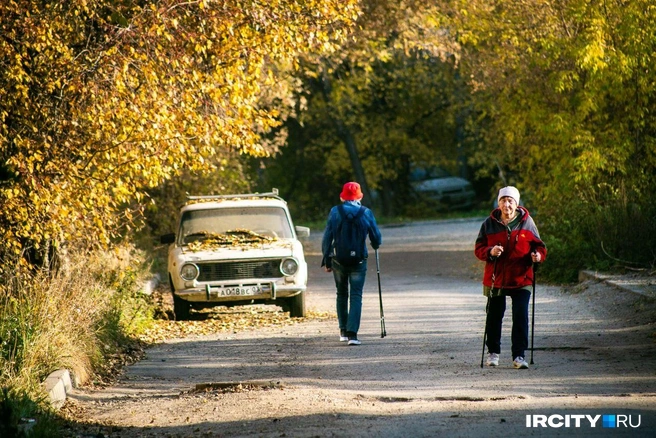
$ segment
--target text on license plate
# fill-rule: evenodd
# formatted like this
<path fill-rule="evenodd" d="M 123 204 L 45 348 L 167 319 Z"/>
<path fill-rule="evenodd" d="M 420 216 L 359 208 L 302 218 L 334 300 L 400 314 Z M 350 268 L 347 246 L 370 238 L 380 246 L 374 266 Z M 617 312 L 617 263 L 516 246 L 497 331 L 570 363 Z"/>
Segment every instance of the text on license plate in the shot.
<path fill-rule="evenodd" d="M 258 295 L 262 293 L 262 290 L 260 286 L 245 286 L 241 287 L 231 287 L 219 288 L 216 292 L 218 296 L 245 296 Z"/>

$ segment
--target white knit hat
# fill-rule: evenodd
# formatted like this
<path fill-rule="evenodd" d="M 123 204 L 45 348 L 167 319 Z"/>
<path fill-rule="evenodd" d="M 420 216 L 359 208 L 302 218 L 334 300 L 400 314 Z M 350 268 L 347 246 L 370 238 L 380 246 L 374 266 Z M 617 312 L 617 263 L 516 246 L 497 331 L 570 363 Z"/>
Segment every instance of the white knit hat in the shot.
<path fill-rule="evenodd" d="M 499 203 L 501 199 L 503 197 L 510 197 L 514 199 L 517 205 L 519 205 L 520 195 L 518 189 L 512 186 L 506 186 L 508 187 L 500 188 L 497 200 Z"/>

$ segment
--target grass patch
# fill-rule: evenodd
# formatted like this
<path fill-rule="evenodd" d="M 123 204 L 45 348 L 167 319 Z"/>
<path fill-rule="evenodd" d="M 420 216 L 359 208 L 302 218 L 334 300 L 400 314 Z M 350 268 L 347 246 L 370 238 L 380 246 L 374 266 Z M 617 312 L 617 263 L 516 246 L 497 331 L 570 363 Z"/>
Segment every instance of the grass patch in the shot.
<path fill-rule="evenodd" d="M 52 422 L 44 420 L 53 414 L 41 384 L 49 373 L 61 368 L 67 368 L 79 381 L 100 380 L 116 362 L 113 358 L 152 323 L 153 307 L 149 299 L 139 293 L 140 280 L 147 272 L 143 256 L 127 246 L 108 252 L 97 252 L 69 258 L 56 273 L 43 270 L 16 269 L 17 274 L 5 280 L 0 291 L 0 413 L 0 421 L 7 430 L 0 430 L 0 436 L 53 436 L 45 425 Z M 24 419 L 35 419 L 26 424 Z"/>

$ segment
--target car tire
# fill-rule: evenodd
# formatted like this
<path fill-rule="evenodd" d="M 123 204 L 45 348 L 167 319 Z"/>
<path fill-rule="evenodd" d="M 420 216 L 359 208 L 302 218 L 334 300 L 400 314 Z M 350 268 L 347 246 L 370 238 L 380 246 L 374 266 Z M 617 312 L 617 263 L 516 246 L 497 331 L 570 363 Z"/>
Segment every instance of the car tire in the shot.
<path fill-rule="evenodd" d="M 173 293 L 173 303 L 175 319 L 177 321 L 186 320 L 189 318 L 190 310 L 190 305 L 187 301 L 180 298 Z"/>
<path fill-rule="evenodd" d="M 306 293 L 302 292 L 297 295 L 286 299 L 287 303 L 287 308 L 289 309 L 290 317 L 295 318 L 301 318 L 306 316 L 305 303 L 305 294 Z"/>

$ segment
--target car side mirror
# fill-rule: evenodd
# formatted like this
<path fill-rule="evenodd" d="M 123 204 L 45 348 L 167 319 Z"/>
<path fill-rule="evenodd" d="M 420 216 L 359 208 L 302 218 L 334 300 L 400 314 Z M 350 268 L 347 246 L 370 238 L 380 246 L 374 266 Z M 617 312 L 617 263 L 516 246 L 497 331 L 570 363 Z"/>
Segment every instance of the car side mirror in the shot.
<path fill-rule="evenodd" d="M 160 236 L 160 242 L 163 244 L 171 244 L 175 242 L 175 234 L 173 233 L 170 233 Z"/>
<path fill-rule="evenodd" d="M 302 238 L 309 238 L 310 236 L 310 228 L 308 227 L 299 226 L 295 226 L 297 237 Z"/>

